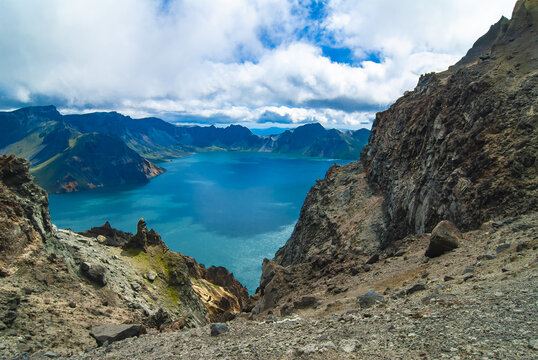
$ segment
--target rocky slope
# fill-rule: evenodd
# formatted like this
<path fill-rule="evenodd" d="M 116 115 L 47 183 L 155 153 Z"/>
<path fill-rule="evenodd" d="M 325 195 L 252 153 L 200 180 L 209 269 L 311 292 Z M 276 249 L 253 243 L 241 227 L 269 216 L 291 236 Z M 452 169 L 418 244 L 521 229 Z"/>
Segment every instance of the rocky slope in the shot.
<path fill-rule="evenodd" d="M 538 42 L 535 30 L 538 25 L 538 1 L 517 1 L 511 21 L 504 18 L 484 35 L 458 64 L 441 73 L 422 76 L 414 91 L 407 93 L 386 111 L 377 114 L 368 144 L 363 151 L 360 162 L 330 169 L 307 196 L 294 232 L 284 247 L 278 251 L 274 259 L 264 262 L 259 294 L 261 298 L 254 311 L 261 312 L 324 288 L 326 280 L 343 273 L 354 274 L 365 272 L 377 259 L 399 253 L 399 244 L 406 236 L 428 233 L 442 220 L 450 220 L 463 231 L 475 229 L 488 220 L 527 213 L 537 208 L 538 165 L 536 159 L 538 152 L 538 116 L 535 111 L 538 104 Z"/>
<path fill-rule="evenodd" d="M 248 298 L 246 290 L 223 268 L 206 268 L 191 258 L 169 250 L 156 232 L 147 229 L 144 221 L 140 219 L 136 235 L 117 231 L 108 225 L 104 230 L 92 229 L 88 237 L 65 230 L 56 229 L 49 221 L 47 194 L 34 183 L 28 171 L 28 163 L 20 158 L 0 156 L 0 274 L 0 357 L 4 358 L 27 352 L 31 353 L 44 348 L 59 353 L 72 353 L 95 345 L 95 340 L 89 335 L 94 326 L 106 324 L 139 323 L 155 331 L 203 325 L 210 321 L 226 321 L 241 311 Z"/>
<path fill-rule="evenodd" d="M 460 247 L 452 252 L 425 262 L 424 255 L 429 243 L 429 235 L 412 236 L 401 243 L 399 256 L 383 257 L 373 264 L 368 272 L 350 276 L 341 272 L 327 281 L 322 291 L 311 293 L 315 300 L 305 307 L 292 309 L 291 315 L 283 315 L 289 308 L 282 307 L 275 309 L 266 318 L 254 319 L 246 313 L 227 324 L 229 331 L 217 336 L 211 336 L 209 327 L 204 327 L 163 334 L 147 334 L 88 351 L 71 357 L 75 359 L 99 359 L 103 358 L 126 359 L 216 359 L 472 359 L 535 359 L 538 352 L 538 343 L 536 338 L 538 318 L 537 256 L 538 246 L 538 213 L 534 213 L 520 217 L 485 223 L 482 229 L 464 233 Z M 380 300 L 371 302 L 365 301 L 365 294 L 372 289 Z"/>

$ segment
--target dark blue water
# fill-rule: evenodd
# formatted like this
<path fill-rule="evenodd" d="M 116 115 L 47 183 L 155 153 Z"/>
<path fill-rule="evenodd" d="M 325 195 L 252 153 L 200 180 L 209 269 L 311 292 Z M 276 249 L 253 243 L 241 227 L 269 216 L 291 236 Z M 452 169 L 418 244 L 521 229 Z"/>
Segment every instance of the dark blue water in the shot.
<path fill-rule="evenodd" d="M 243 152 L 212 152 L 198 154 L 163 164 L 167 171 L 144 186 L 125 189 L 106 189 L 59 195 L 50 195 L 50 209 L 53 222 L 59 227 L 82 231 L 109 221 L 114 228 L 135 233 L 139 218 L 144 218 L 150 228 L 154 228 L 171 249 L 193 257 L 199 262 L 207 265 L 226 266 L 252 293 L 258 285 L 263 257 L 272 258 L 274 254 L 288 239 L 298 218 L 303 201 L 308 191 L 318 178 L 323 178 L 327 169 L 336 161 L 327 159 L 297 158 L 274 154 Z M 349 162 L 338 160 L 340 164 Z"/>

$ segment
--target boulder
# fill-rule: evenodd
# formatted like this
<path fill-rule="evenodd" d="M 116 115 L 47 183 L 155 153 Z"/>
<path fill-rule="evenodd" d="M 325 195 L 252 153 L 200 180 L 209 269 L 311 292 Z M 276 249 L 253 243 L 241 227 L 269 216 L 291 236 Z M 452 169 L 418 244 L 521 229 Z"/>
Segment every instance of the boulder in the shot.
<path fill-rule="evenodd" d="M 451 222 L 446 220 L 442 220 L 433 230 L 430 239 L 430 243 L 425 255 L 430 258 L 439 256 L 458 247 L 459 247 L 459 243 L 462 239 L 462 235 L 456 226 Z"/>
<path fill-rule="evenodd" d="M 222 323 L 214 323 L 210 325 L 211 332 L 211 336 L 217 336 L 224 333 L 229 331 L 229 330 L 226 324 Z"/>
<path fill-rule="evenodd" d="M 298 300 L 294 301 L 293 306 L 298 309 L 302 309 L 306 308 L 311 307 L 315 304 L 316 300 L 317 299 L 313 296 L 303 296 Z"/>
<path fill-rule="evenodd" d="M 151 282 L 152 282 L 157 278 L 157 274 L 152 270 L 149 270 L 145 275 L 146 279 L 150 281 Z"/>
<path fill-rule="evenodd" d="M 90 335 L 96 339 L 98 346 L 102 346 L 105 342 L 110 343 L 121 340 L 131 337 L 138 336 L 146 333 L 146 329 L 143 325 L 135 324 L 108 324 L 106 325 L 101 325 L 95 326 L 91 328 Z"/>
<path fill-rule="evenodd" d="M 92 264 L 88 262 L 84 262 L 80 265 L 80 269 L 83 275 L 93 282 L 97 283 L 99 285 L 103 286 L 107 284 L 106 275 L 106 271 L 105 267 L 99 264 Z"/>
<path fill-rule="evenodd" d="M 371 307 L 377 303 L 383 303 L 385 298 L 381 295 L 377 293 L 372 290 L 370 290 L 363 295 L 357 297 L 357 304 L 362 308 L 367 308 Z"/>

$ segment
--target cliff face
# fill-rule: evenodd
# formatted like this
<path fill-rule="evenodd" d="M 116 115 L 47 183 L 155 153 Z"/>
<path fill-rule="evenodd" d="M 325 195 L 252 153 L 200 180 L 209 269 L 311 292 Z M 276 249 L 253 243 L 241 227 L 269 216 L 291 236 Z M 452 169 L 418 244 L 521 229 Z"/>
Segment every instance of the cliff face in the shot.
<path fill-rule="evenodd" d="M 41 248 L 43 241 L 50 232 L 52 227 L 48 210 L 48 198 L 46 192 L 35 184 L 28 172 L 28 161 L 19 158 L 0 156 L 0 274 L 9 275 L 15 268 L 17 260 L 22 255 L 30 256 L 32 252 Z"/>
<path fill-rule="evenodd" d="M 0 300 L 0 335 L 4 345 L 0 350 L 0 357 L 12 357 L 17 354 L 47 349 L 60 353 L 72 353 L 96 345 L 89 333 L 90 327 L 103 324 L 140 323 L 159 330 L 177 329 L 202 325 L 210 321 L 228 320 L 241 311 L 248 298 L 247 290 L 224 268 L 205 268 L 193 259 L 168 249 L 155 230 L 148 230 L 144 221 L 140 220 L 135 235 L 113 229 L 109 224 L 89 230 L 85 236 L 66 230 L 58 230 L 50 222 L 47 193 L 35 184 L 28 170 L 29 162 L 20 158 L 0 156 Z M 21 336 L 26 339 L 20 343 Z"/>
<path fill-rule="evenodd" d="M 388 110 L 377 114 L 368 146 L 363 150 L 361 159 L 370 183 L 385 195 L 384 208 L 388 229 L 388 242 L 409 234 L 428 232 L 442 219 L 450 220 L 464 230 L 469 230 L 492 218 L 525 213 L 537 207 L 537 167 L 538 141 L 536 108 L 538 104 L 538 59 L 537 36 L 534 31 L 538 26 L 538 6 L 536 1 L 518 1 L 512 20 L 502 19 L 483 36 L 460 62 L 444 73 L 423 75 L 415 90 L 402 97 Z"/>
<path fill-rule="evenodd" d="M 314 293 L 328 284 L 335 275 L 356 274 L 381 259 L 394 256 L 406 236 L 428 232 L 442 220 L 450 220 L 463 230 L 475 229 L 488 220 L 524 214 L 537 209 L 538 141 L 537 125 L 538 89 L 538 1 L 520 1 L 516 4 L 511 21 L 503 18 L 484 35 L 458 64 L 441 73 L 422 75 L 414 91 L 408 92 L 386 111 L 377 114 L 368 145 L 364 148 L 359 162 L 330 169 L 325 177 L 308 194 L 291 238 L 276 254 L 274 260 L 264 262 L 259 294 L 261 298 L 255 310 L 260 312 L 303 294 Z"/>

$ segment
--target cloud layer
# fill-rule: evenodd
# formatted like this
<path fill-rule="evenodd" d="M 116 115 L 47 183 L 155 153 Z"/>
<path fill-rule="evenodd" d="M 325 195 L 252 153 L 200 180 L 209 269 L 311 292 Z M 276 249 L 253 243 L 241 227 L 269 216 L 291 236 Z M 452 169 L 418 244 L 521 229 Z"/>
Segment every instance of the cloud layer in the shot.
<path fill-rule="evenodd" d="M 256 127 L 317 120 L 329 126 L 348 128 L 368 127 L 376 111 L 385 108 L 406 90 L 413 88 L 421 73 L 442 70 L 459 59 L 479 36 L 503 15 L 510 16 L 514 0 L 398 0 L 329 0 L 325 1 L 291 0 L 117 0 L 113 1 L 27 0 L 0 2 L 0 106 L 5 108 L 52 103 L 65 111 L 117 110 L 135 116 L 159 116 L 170 120 L 195 122 L 240 123 Z"/>

